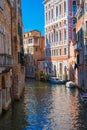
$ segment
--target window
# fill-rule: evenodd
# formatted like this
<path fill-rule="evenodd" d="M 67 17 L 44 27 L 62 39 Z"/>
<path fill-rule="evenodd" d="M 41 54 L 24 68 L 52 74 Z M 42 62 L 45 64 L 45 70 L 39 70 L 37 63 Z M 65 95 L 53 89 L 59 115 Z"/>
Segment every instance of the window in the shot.
<path fill-rule="evenodd" d="M 60 50 L 60 55 L 62 55 L 61 48 Z"/>
<path fill-rule="evenodd" d="M 64 48 L 64 55 L 66 55 L 66 48 Z"/>
<path fill-rule="evenodd" d="M 50 32 L 49 35 L 49 44 L 51 41 Z"/>
<path fill-rule="evenodd" d="M 51 11 L 51 17 L 53 20 L 53 8 Z"/>
<path fill-rule="evenodd" d="M 85 11 L 87 11 L 87 3 L 85 3 Z"/>
<path fill-rule="evenodd" d="M 7 33 L 5 32 L 5 29 L 2 23 L 0 23 L 0 48 L 3 48 L 1 49 L 1 53 L 6 53 L 6 49 L 4 48 L 5 43 L 6 43 L 6 45 L 9 43 L 10 38 L 9 38 L 9 33 Z M 6 42 L 5 41 L 6 36 L 7 36 Z M 4 35 L 6 33 L 7 35 Z M 8 46 L 5 47 L 8 48 Z M 8 36 L 7 35 L 8 35 Z M 8 52 L 7 52 L 8 53 Z"/>
<path fill-rule="evenodd" d="M 2 1 L 4 0 L 0 0 L 0 8 L 2 8 Z"/>
<path fill-rule="evenodd" d="M 59 15 L 61 15 L 61 5 L 59 5 Z"/>
<path fill-rule="evenodd" d="M 61 31 L 59 31 L 59 38 L 60 42 L 62 38 L 61 34 Z"/>
<path fill-rule="evenodd" d="M 76 35 L 76 28 L 74 28 L 72 34 L 72 39 L 75 40 L 76 40 L 77 36 Z"/>
<path fill-rule="evenodd" d="M 64 13 L 66 13 L 66 2 L 64 0 Z"/>
<path fill-rule="evenodd" d="M 58 55 L 58 49 L 56 49 L 56 55 Z"/>
<path fill-rule="evenodd" d="M 58 17 L 58 6 L 56 6 L 56 17 Z"/>
<path fill-rule="evenodd" d="M 66 20 L 64 20 L 64 25 L 66 25 Z"/>
<path fill-rule="evenodd" d="M 10 25 L 11 23 L 11 12 L 9 10 L 8 15 L 8 21 Z"/>
<path fill-rule="evenodd" d="M 54 52 L 52 49 L 52 56 L 54 55 L 53 51 Z"/>
<path fill-rule="evenodd" d="M 73 19 L 73 24 L 76 24 L 76 19 Z"/>
<path fill-rule="evenodd" d="M 77 58 L 77 64 L 81 63 L 80 62 L 80 55 L 78 53 Z"/>
<path fill-rule="evenodd" d="M 64 40 L 66 40 L 66 30 L 64 30 Z"/>
<path fill-rule="evenodd" d="M 76 14 L 77 9 L 76 5 L 76 1 L 73 1 L 72 8 L 73 15 L 74 14 Z"/>
<path fill-rule="evenodd" d="M 32 43 L 32 39 L 28 39 L 28 43 Z"/>
<path fill-rule="evenodd" d="M 61 27 L 61 22 L 59 24 Z"/>
<path fill-rule="evenodd" d="M 56 32 L 56 42 L 58 42 L 58 32 Z"/>
<path fill-rule="evenodd" d="M 52 43 L 53 41 L 53 32 L 52 34 Z"/>
<path fill-rule="evenodd" d="M 60 63 L 59 66 L 60 70 L 60 74 L 62 74 L 62 63 Z"/>
<path fill-rule="evenodd" d="M 49 22 L 50 20 L 50 10 L 49 12 Z"/>
<path fill-rule="evenodd" d="M 38 48 L 35 48 L 36 53 L 38 50 Z"/>
<path fill-rule="evenodd" d="M 47 22 L 47 12 L 46 14 L 46 24 Z"/>
<path fill-rule="evenodd" d="M 29 48 L 27 48 L 27 53 L 29 53 Z"/>
<path fill-rule="evenodd" d="M 4 3 L 4 17 L 6 17 L 6 7 Z"/>
<path fill-rule="evenodd" d="M 55 49 L 54 52 L 54 57 L 56 54 L 55 53 Z"/>
<path fill-rule="evenodd" d="M 54 39 L 54 43 L 55 41 L 55 28 L 53 31 Z"/>

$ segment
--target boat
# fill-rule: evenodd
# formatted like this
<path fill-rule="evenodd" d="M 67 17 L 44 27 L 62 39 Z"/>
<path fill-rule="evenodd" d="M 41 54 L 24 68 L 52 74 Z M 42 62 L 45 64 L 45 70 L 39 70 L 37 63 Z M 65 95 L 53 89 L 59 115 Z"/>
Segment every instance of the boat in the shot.
<path fill-rule="evenodd" d="M 59 79 L 56 77 L 50 77 L 49 80 L 50 83 L 53 84 L 65 84 L 65 82 L 63 80 Z"/>
<path fill-rule="evenodd" d="M 81 92 L 80 96 L 81 100 L 84 104 L 87 104 L 87 92 Z"/>
<path fill-rule="evenodd" d="M 66 87 L 71 88 L 75 88 L 76 86 L 76 85 L 73 81 L 70 81 L 66 82 Z"/>

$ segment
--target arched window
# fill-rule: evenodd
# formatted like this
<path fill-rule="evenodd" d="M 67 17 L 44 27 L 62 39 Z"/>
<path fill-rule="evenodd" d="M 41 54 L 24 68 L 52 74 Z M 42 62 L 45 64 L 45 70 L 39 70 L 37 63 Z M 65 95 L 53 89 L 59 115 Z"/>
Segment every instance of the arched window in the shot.
<path fill-rule="evenodd" d="M 66 40 L 66 29 L 64 29 L 64 40 Z"/>
<path fill-rule="evenodd" d="M 76 22 L 77 22 L 75 18 L 74 18 L 72 22 L 74 23 L 72 24 L 76 24 Z"/>
<path fill-rule="evenodd" d="M 73 14 L 76 14 L 77 9 L 76 5 L 76 1 L 74 0 L 72 4 L 72 10 Z"/>
<path fill-rule="evenodd" d="M 66 1 L 64 1 L 64 13 L 66 13 Z"/>
<path fill-rule="evenodd" d="M 59 32 L 59 40 L 61 41 L 62 40 L 61 29 Z"/>
<path fill-rule="evenodd" d="M 76 40 L 76 28 L 73 29 L 72 38 L 74 40 Z"/>
<path fill-rule="evenodd" d="M 56 30 L 56 42 L 58 42 L 58 32 Z"/>
<path fill-rule="evenodd" d="M 58 17 L 58 6 L 56 6 L 56 17 Z"/>

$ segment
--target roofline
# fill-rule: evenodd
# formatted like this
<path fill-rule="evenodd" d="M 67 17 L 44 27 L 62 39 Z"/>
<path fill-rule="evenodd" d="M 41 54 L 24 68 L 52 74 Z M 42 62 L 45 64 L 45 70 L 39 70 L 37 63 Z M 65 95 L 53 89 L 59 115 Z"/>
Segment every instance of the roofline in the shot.
<path fill-rule="evenodd" d="M 23 33 L 23 34 L 28 33 L 35 31 L 40 32 L 40 33 L 42 32 L 36 29 L 32 30 L 24 32 Z"/>
<path fill-rule="evenodd" d="M 45 4 L 51 0 L 45 0 L 41 3 Z"/>

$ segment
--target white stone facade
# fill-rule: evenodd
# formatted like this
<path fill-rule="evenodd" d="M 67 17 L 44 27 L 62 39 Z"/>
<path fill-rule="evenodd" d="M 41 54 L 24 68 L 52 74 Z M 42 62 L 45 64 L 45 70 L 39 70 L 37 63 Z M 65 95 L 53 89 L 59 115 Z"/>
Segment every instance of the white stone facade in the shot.
<path fill-rule="evenodd" d="M 61 76 L 62 74 L 62 78 L 63 78 L 64 72 L 64 68 L 67 68 L 68 70 L 68 65 L 69 49 L 69 45 L 71 41 L 72 37 L 72 31 L 75 25 L 74 24 L 72 9 L 72 0 L 46 0 L 44 1 L 44 5 L 45 25 L 45 61 L 47 62 L 51 62 L 52 65 L 49 69 L 49 66 L 47 71 L 50 72 L 50 69 L 52 70 L 51 73 L 56 73 L 57 77 L 59 75 Z M 56 70 L 53 69 L 55 66 Z M 60 74 L 60 71 L 62 71 L 61 74 Z M 62 68 L 60 67 L 61 65 L 62 67 Z"/>

